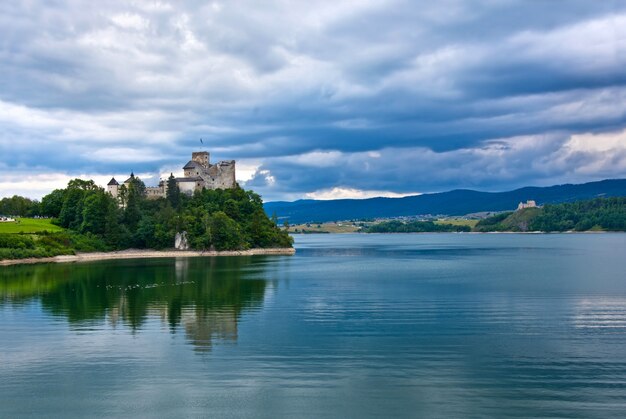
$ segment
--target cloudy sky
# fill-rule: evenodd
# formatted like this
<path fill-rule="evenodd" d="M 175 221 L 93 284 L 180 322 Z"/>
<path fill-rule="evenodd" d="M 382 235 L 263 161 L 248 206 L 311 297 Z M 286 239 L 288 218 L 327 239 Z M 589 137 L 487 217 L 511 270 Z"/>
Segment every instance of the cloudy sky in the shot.
<path fill-rule="evenodd" d="M 15 193 L 37 198 L 75 177 L 90 177 L 104 185 L 113 174 L 122 178 L 132 170 L 152 185 L 164 174 L 177 173 L 203 141 L 213 160 L 236 159 L 239 182 L 261 193 L 266 200 L 309 198 L 392 196 L 465 188 L 497 191 L 528 185 L 547 185 L 626 177 L 626 1 L 552 0 L 324 1 L 134 1 L 25 0 L 0 2 L 0 197 Z"/>

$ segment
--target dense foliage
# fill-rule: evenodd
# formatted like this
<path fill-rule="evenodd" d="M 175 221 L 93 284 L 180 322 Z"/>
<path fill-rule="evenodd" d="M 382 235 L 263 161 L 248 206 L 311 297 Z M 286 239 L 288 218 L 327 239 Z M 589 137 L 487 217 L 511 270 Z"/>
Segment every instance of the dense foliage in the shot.
<path fill-rule="evenodd" d="M 36 235 L 8 234 L 0 234 L 0 260 L 5 259 L 16 259 L 50 257 L 60 255 L 65 255 L 74 254 L 75 251 L 85 252 L 104 251 L 108 249 L 106 245 L 99 237 L 89 234 L 81 234 L 70 232 L 63 232 L 61 233 L 43 233 Z"/>
<path fill-rule="evenodd" d="M 626 197 L 619 197 L 617 198 L 599 198 L 587 201 L 582 201 L 566 204 L 546 205 L 538 215 L 532 220 L 531 229 L 543 231 L 566 231 L 571 230 L 580 231 L 595 230 L 618 231 L 626 231 Z"/>
<path fill-rule="evenodd" d="M 530 208 L 519 211 L 500 214 L 481 221 L 476 226 L 476 231 L 540 231 L 549 232 L 598 230 L 603 231 L 626 231 L 626 197 L 617 197 L 613 198 L 598 198 L 590 200 L 559 204 L 547 205 L 541 208 Z"/>
<path fill-rule="evenodd" d="M 467 232 L 471 231 L 471 227 L 464 225 L 442 224 L 438 224 L 431 221 L 419 221 L 405 222 L 394 220 L 393 221 L 383 222 L 371 225 L 366 231 L 368 233 L 404 233 L 427 232 Z"/>
<path fill-rule="evenodd" d="M 245 191 L 239 187 L 223 190 L 200 190 L 191 197 L 180 193 L 173 182 L 166 198 L 147 200 L 145 193 L 145 185 L 137 178 L 133 177 L 128 185 L 121 185 L 119 192 L 119 202 L 92 181 L 77 179 L 70 181 L 66 189 L 56 190 L 42 199 L 41 209 L 44 215 L 56 217 L 56 223 L 74 232 L 100 239 L 109 249 L 142 248 L 161 249 L 173 247 L 176 233 L 186 231 L 192 248 L 199 250 L 211 249 L 222 250 L 276 247 L 291 247 L 292 241 L 288 234 L 280 229 L 265 214 L 260 196 L 252 191 Z"/>
<path fill-rule="evenodd" d="M 29 217 L 39 215 L 40 209 L 40 203 L 35 200 L 15 195 L 14 196 L 0 199 L 0 215 L 9 216 Z"/>

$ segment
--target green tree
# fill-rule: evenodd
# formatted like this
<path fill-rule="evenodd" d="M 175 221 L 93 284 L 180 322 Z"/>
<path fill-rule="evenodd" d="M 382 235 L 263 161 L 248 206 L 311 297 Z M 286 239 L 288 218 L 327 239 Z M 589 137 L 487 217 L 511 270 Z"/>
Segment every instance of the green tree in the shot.
<path fill-rule="evenodd" d="M 124 220 L 126 225 L 131 232 L 135 230 L 142 216 L 141 206 L 145 198 L 146 188 L 144 183 L 138 177 L 131 176 L 131 180 L 128 185 L 128 190 L 124 215 Z"/>
<path fill-rule="evenodd" d="M 59 225 L 66 228 L 75 228 L 79 226 L 82 221 L 82 201 L 84 197 L 84 190 L 73 188 L 72 189 L 68 188 L 65 194 L 65 198 L 58 219 Z"/>
<path fill-rule="evenodd" d="M 118 205 L 113 199 L 108 201 L 106 209 L 105 222 L 103 238 L 107 244 L 116 248 L 121 248 L 124 241 L 125 235 L 120 222 L 120 217 Z"/>
<path fill-rule="evenodd" d="M 41 207 L 41 211 L 42 215 L 56 218 L 59 217 L 65 198 L 66 190 L 62 189 L 57 189 L 42 198 Z"/>
<path fill-rule="evenodd" d="M 101 188 L 95 184 L 96 183 L 92 180 L 85 180 L 76 178 L 68 182 L 68 189 L 77 189 L 85 191 L 95 191 Z"/>
<path fill-rule="evenodd" d="M 167 187 L 166 198 L 167 200 L 173 208 L 178 208 L 180 203 L 180 199 L 181 193 L 177 182 L 175 178 L 172 173 L 171 173 L 167 181 Z"/>
<path fill-rule="evenodd" d="M 224 213 L 225 212 L 219 211 L 211 215 L 211 217 L 209 222 L 212 245 L 218 250 L 235 249 L 241 249 L 244 245 L 241 233 L 238 224 Z"/>
<path fill-rule="evenodd" d="M 228 217 L 229 217 L 234 220 L 240 220 L 241 216 L 238 203 L 235 199 L 230 198 L 225 201 L 224 206 L 224 211 Z"/>
<path fill-rule="evenodd" d="M 4 198 L 0 200 L 0 215 L 6 215 L 19 216 L 23 217 L 28 216 L 38 215 L 39 211 L 39 203 L 31 199 L 16 195 L 9 198 Z"/>
<path fill-rule="evenodd" d="M 80 229 L 81 232 L 87 232 L 99 235 L 105 234 L 106 218 L 109 206 L 110 195 L 102 190 L 98 190 L 87 194 L 84 200 L 82 215 L 82 221 Z"/>
<path fill-rule="evenodd" d="M 128 199 L 128 189 L 125 184 L 123 184 L 119 187 L 118 192 L 118 197 L 120 204 L 122 208 L 126 208 Z"/>

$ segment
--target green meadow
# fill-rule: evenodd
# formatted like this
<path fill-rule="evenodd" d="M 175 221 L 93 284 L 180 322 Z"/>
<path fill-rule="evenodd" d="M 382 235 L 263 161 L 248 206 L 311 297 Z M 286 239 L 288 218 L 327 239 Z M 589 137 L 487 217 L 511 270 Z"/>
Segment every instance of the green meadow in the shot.
<path fill-rule="evenodd" d="M 19 233 L 38 233 L 46 231 L 51 233 L 64 231 L 64 229 L 51 223 L 51 219 L 18 218 L 15 222 L 0 222 L 0 233 L 18 234 Z"/>

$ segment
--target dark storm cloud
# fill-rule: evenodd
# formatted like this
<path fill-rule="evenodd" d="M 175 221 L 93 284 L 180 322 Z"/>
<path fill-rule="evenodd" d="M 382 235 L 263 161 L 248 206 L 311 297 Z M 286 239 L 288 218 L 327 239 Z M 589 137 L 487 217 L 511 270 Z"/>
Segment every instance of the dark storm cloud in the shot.
<path fill-rule="evenodd" d="M 625 176 L 624 143 L 618 139 L 626 124 L 626 5 L 616 2 L 562 1 L 387 1 L 337 2 L 317 1 L 295 4 L 280 2 L 218 2 L 114 1 L 92 5 L 75 0 L 3 3 L 0 7 L 0 169 L 4 173 L 106 174 L 133 171 L 151 173 L 173 170 L 186 160 L 201 136 L 216 158 L 238 159 L 247 182 L 270 198 L 293 197 L 335 188 L 407 193 L 459 187 L 502 189 L 530 183 L 545 183 Z"/>

